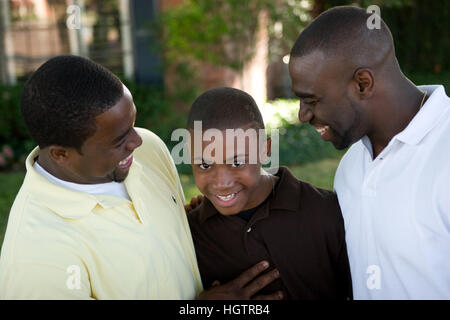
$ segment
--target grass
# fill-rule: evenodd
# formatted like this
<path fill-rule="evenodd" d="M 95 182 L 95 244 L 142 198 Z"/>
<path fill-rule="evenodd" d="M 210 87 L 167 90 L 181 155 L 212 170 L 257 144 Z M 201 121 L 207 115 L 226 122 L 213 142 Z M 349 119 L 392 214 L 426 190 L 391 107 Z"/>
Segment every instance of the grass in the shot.
<path fill-rule="evenodd" d="M 0 173 L 0 246 L 1 246 L 6 228 L 9 212 L 16 195 L 24 179 L 25 173 L 21 172 L 16 172 L 12 173 Z"/>
<path fill-rule="evenodd" d="M 333 185 L 334 174 L 340 159 L 340 156 L 330 159 L 326 159 L 312 163 L 309 163 L 301 165 L 289 166 L 295 176 L 304 181 L 311 183 L 316 186 L 327 189 L 332 189 Z M 4 235 L 6 228 L 9 212 L 15 197 L 23 181 L 25 174 L 24 172 L 15 172 L 13 173 L 0 173 L 0 247 L 3 242 Z M 198 195 L 199 191 L 195 185 L 192 175 L 186 174 L 181 174 L 180 177 L 187 202 L 194 196 Z"/>

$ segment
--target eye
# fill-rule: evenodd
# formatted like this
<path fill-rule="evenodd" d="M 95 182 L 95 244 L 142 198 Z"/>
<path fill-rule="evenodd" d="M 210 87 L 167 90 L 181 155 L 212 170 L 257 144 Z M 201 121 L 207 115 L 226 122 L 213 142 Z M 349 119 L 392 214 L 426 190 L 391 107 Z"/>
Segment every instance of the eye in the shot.
<path fill-rule="evenodd" d="M 244 162 L 236 160 L 235 160 L 231 166 L 234 168 L 240 167 L 244 165 Z"/>
<path fill-rule="evenodd" d="M 303 104 L 312 105 L 310 106 L 315 106 L 317 104 L 317 100 L 311 100 L 307 101 L 303 100 Z"/>
<path fill-rule="evenodd" d="M 203 163 L 198 166 L 203 170 L 206 170 L 211 167 L 210 165 L 204 162 L 201 162 Z"/>
<path fill-rule="evenodd" d="M 119 144 L 115 146 L 115 148 L 119 148 L 124 144 L 126 140 L 124 139 L 125 140 L 121 140 L 123 141 Z"/>

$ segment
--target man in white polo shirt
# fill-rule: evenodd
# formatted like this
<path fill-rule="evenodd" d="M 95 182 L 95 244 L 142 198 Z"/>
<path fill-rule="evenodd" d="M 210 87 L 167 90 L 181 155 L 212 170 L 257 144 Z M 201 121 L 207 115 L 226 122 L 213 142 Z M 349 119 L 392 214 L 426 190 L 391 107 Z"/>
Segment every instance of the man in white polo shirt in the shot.
<path fill-rule="evenodd" d="M 335 177 L 335 187 L 345 222 L 347 246 L 352 276 L 354 299 L 450 299 L 450 99 L 446 94 L 443 86 L 416 86 L 402 74 L 396 59 L 392 35 L 382 20 L 379 28 L 368 28 L 367 21 L 369 17 L 365 10 L 352 7 L 336 7 L 325 12 L 312 22 L 300 35 L 292 49 L 289 67 L 293 90 L 300 99 L 299 119 L 314 126 L 324 140 L 332 142 L 336 148 L 343 149 L 352 145 L 341 161 Z"/>

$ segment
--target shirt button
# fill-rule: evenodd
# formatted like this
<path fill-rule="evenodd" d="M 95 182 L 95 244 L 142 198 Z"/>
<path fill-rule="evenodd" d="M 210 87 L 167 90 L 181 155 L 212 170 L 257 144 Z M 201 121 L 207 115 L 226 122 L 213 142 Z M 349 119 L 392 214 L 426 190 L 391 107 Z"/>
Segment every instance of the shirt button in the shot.
<path fill-rule="evenodd" d="M 252 228 L 250 226 L 247 230 L 247 233 L 251 232 Z"/>

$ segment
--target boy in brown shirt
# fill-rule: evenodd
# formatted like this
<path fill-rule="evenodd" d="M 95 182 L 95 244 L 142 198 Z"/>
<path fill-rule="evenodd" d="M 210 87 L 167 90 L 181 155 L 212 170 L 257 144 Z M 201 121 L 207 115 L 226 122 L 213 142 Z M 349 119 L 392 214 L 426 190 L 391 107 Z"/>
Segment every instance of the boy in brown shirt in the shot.
<path fill-rule="evenodd" d="M 188 214 L 188 220 L 190 225 L 203 284 L 206 290 L 217 282 L 225 283 L 235 278 L 245 270 L 262 260 L 266 260 L 280 272 L 280 277 L 257 294 L 265 294 L 282 289 L 285 299 L 350 299 L 352 295 L 350 272 L 346 248 L 343 220 L 336 196 L 333 192 L 317 188 L 294 177 L 287 167 L 281 167 L 274 176 L 262 170 L 260 154 L 270 154 L 271 140 L 258 137 L 258 130 L 265 129 L 262 117 L 254 100 L 243 91 L 230 88 L 217 88 L 205 92 L 196 99 L 191 107 L 188 124 L 191 135 L 190 152 L 194 178 L 197 186 L 205 197 L 202 203 Z M 203 134 L 203 140 L 197 140 L 198 134 Z"/>

